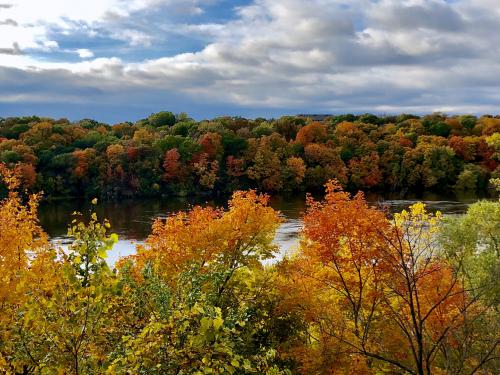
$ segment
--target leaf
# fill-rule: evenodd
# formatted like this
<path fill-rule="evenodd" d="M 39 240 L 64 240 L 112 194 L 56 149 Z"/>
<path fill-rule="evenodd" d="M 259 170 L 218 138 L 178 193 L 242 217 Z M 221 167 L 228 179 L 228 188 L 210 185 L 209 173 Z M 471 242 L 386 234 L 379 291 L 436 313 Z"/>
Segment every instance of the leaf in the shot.
<path fill-rule="evenodd" d="M 222 325 L 223 325 L 224 321 L 222 317 L 218 316 L 213 321 L 213 328 L 214 326 L 215 330 L 219 330 Z"/>
<path fill-rule="evenodd" d="M 200 322 L 200 329 L 202 333 L 204 333 L 208 331 L 211 325 L 211 320 L 207 317 L 203 317 Z"/>
<path fill-rule="evenodd" d="M 98 250 L 98 256 L 103 259 L 106 259 L 107 257 L 107 251 L 106 247 L 100 247 Z"/>

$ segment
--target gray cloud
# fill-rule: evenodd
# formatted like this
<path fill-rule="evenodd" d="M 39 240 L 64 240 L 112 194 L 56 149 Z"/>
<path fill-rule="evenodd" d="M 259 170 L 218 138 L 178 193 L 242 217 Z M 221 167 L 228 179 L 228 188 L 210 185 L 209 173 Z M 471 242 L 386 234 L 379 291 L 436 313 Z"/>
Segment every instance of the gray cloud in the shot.
<path fill-rule="evenodd" d="M 464 29 L 465 25 L 465 19 L 454 9 L 452 5 L 441 1 L 427 1 L 416 4 L 406 5 L 401 1 L 386 1 L 378 5 L 373 6 L 373 12 L 367 16 L 374 21 L 380 27 L 393 30 L 410 29 L 432 29 L 432 30 L 457 32 Z"/>
<path fill-rule="evenodd" d="M 18 24 L 15 20 L 11 19 L 6 19 L 4 20 L 0 20 L 0 27 L 1 25 L 18 26 Z"/>
<path fill-rule="evenodd" d="M 1 54 L 8 55 L 22 55 L 23 53 L 20 48 L 18 44 L 17 42 L 13 43 L 12 48 L 0 48 L 0 56 Z"/>

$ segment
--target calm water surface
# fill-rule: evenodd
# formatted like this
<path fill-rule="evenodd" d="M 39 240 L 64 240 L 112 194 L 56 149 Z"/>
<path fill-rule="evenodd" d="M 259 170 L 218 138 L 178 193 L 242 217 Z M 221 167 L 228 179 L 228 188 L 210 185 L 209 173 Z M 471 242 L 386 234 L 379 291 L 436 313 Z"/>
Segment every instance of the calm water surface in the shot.
<path fill-rule="evenodd" d="M 166 199 L 142 200 L 135 200 L 116 202 L 101 202 L 94 208 L 100 218 L 109 218 L 113 231 L 119 235 L 119 241 L 109 255 L 108 260 L 112 265 L 119 257 L 134 254 L 136 245 L 144 240 L 150 233 L 152 221 L 158 217 L 165 217 L 172 213 L 188 209 L 195 204 L 224 205 L 226 201 L 205 201 L 176 198 L 164 198 Z M 298 236 L 302 225 L 301 216 L 305 209 L 305 195 L 291 197 L 275 197 L 271 199 L 271 206 L 280 211 L 285 220 L 278 230 L 275 239 L 281 250 L 278 259 L 297 248 Z M 74 211 L 88 213 L 91 206 L 89 201 L 79 200 L 70 200 L 66 201 L 43 202 L 39 213 L 41 224 L 54 242 L 63 245 L 69 240 L 66 236 L 68 224 Z M 454 197 L 446 199 L 441 196 L 433 195 L 404 199 L 393 199 L 373 194 L 368 194 L 367 199 L 371 204 L 385 207 L 392 212 L 398 212 L 418 201 L 423 201 L 432 212 L 438 210 L 448 215 L 455 215 L 464 213 L 469 205 L 477 200 L 477 198 L 466 197 L 458 198 Z"/>

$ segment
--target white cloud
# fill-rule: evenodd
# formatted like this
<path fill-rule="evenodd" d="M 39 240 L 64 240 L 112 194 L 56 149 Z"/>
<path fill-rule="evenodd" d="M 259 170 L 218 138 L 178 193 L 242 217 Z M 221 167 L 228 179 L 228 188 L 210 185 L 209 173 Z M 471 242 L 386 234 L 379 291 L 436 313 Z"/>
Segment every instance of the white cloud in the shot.
<path fill-rule="evenodd" d="M 10 0 L 8 6 L 0 8 L 0 48 L 10 46 L 15 42 L 23 49 L 44 49 L 46 44 L 50 42 L 50 34 L 55 29 L 62 33 L 69 34 L 82 28 L 86 28 L 89 35 L 96 35 L 96 28 L 101 28 L 120 20 L 126 19 L 136 12 L 157 7 L 168 6 L 176 12 L 194 14 L 202 14 L 202 9 L 197 5 L 204 1 L 192 0 L 185 1 L 167 0 L 91 0 L 81 1 L 59 0 Z M 112 35 L 118 39 L 129 41 L 132 46 L 150 42 L 151 37 L 132 29 L 127 29 L 121 33 L 114 31 Z"/>
<path fill-rule="evenodd" d="M 77 49 L 76 52 L 79 56 L 81 58 L 85 59 L 94 57 L 94 56 L 93 52 L 88 49 Z"/>

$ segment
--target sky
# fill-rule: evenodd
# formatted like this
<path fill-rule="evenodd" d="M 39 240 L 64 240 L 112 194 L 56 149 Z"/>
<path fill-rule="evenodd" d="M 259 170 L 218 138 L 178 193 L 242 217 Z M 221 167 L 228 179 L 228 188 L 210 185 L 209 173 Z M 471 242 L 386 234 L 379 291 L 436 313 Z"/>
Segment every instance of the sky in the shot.
<path fill-rule="evenodd" d="M 91 118 L 111 123 L 136 120 L 158 111 L 186 112 L 197 120 L 219 116 L 270 117 L 301 113 L 428 113 L 438 111 L 449 113 L 499 114 L 500 103 L 500 0 L 147 0 L 0 0 L 0 117 L 31 114 L 72 119 Z"/>

